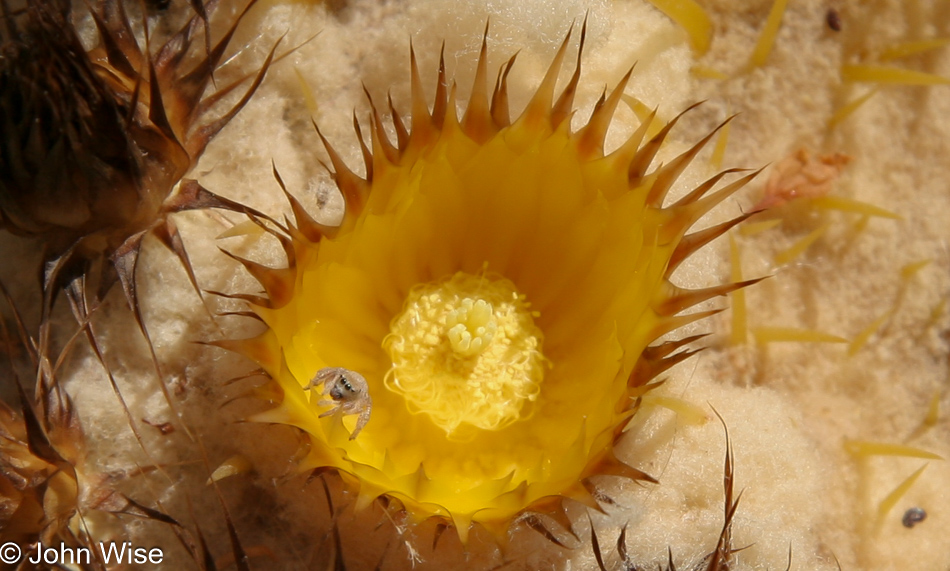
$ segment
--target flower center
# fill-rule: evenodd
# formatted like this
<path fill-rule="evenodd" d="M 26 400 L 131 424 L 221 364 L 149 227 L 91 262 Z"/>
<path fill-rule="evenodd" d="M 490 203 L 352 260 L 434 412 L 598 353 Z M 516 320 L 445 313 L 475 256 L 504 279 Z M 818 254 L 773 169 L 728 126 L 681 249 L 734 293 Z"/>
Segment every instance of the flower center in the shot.
<path fill-rule="evenodd" d="M 451 436 L 463 422 L 483 430 L 498 430 L 521 418 L 525 402 L 535 401 L 539 393 L 546 360 L 542 352 L 543 334 L 533 321 L 538 314 L 530 310 L 530 305 L 510 281 L 459 272 L 447 280 L 418 285 L 410 291 L 402 312 L 392 321 L 389 335 L 384 338 L 382 345 L 391 358 L 392 366 L 386 376 L 386 386 L 406 399 L 410 412 L 428 414 L 434 423 Z"/>

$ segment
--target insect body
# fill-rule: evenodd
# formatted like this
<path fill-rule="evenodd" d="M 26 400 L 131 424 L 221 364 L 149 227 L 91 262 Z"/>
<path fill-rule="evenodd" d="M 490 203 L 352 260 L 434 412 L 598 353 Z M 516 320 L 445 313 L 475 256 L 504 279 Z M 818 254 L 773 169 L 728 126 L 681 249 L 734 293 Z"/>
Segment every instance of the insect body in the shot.
<path fill-rule="evenodd" d="M 912 528 L 917 524 L 922 522 L 926 519 L 927 515 L 926 511 L 918 507 L 913 507 L 906 511 L 902 519 L 902 524 L 907 528 Z"/>
<path fill-rule="evenodd" d="M 319 370 L 305 389 L 309 390 L 319 385 L 323 385 L 321 396 L 329 395 L 331 400 L 320 400 L 317 404 L 321 406 L 333 404 L 338 405 L 318 416 L 322 418 L 341 411 L 345 415 L 359 414 L 356 426 L 349 439 L 354 440 L 369 420 L 372 407 L 372 400 L 369 394 L 368 385 L 363 376 L 353 371 L 338 367 L 329 367 Z"/>
<path fill-rule="evenodd" d="M 833 8 L 829 8 L 826 14 L 826 23 L 831 30 L 838 32 L 842 30 L 842 24 L 840 15 L 838 11 Z"/>

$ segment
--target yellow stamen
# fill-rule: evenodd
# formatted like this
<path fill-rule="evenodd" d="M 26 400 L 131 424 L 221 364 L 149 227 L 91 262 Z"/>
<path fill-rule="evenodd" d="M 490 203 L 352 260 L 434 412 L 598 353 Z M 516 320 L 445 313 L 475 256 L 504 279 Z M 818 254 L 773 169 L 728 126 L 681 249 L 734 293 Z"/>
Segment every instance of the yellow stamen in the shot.
<path fill-rule="evenodd" d="M 410 411 L 428 414 L 436 425 L 451 435 L 463 422 L 483 430 L 498 430 L 521 418 L 524 404 L 537 398 L 543 377 L 545 360 L 541 350 L 543 334 L 535 324 L 528 304 L 510 281 L 458 272 L 449 280 L 418 286 L 410 292 L 402 313 L 393 320 L 390 334 L 383 341 L 383 347 L 390 355 L 393 365 L 387 376 L 387 387 L 405 398 Z"/>

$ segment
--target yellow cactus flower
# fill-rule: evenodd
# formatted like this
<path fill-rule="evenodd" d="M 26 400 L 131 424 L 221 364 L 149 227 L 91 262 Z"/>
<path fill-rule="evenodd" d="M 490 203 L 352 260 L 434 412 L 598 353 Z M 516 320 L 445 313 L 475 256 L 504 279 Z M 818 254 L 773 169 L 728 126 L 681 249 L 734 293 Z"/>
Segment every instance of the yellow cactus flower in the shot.
<path fill-rule="evenodd" d="M 219 342 L 258 361 L 279 387 L 278 405 L 251 420 L 296 426 L 310 436 L 311 448 L 300 469 L 333 468 L 359 492 L 358 509 L 382 495 L 399 500 L 416 522 L 436 515 L 452 523 L 464 543 L 473 521 L 497 534 L 506 531 L 514 518 L 527 511 L 562 514 L 565 497 L 596 507 L 590 477 L 605 474 L 652 481 L 646 473 L 617 459 L 614 448 L 654 376 L 692 353 L 678 350 L 697 337 L 648 346 L 659 337 L 714 311 L 680 315 L 687 307 L 751 283 L 729 284 L 702 290 L 684 290 L 672 284 L 669 277 L 685 258 L 741 220 L 686 234 L 692 224 L 753 177 L 752 173 L 710 193 L 729 171 L 718 174 L 673 204 L 663 205 L 668 190 L 713 134 L 661 167 L 649 168 L 676 119 L 644 144 L 649 119 L 618 149 L 605 155 L 603 139 L 630 75 L 597 105 L 585 127 L 572 131 L 573 98 L 580 75 L 580 59 L 566 90 L 555 100 L 555 84 L 568 43 L 567 38 L 530 103 L 515 121 L 509 119 L 506 79 L 514 58 L 500 71 L 493 91 L 487 90 L 486 45 L 482 44 L 473 93 L 461 121 L 457 118 L 454 86 L 449 87 L 441 66 L 433 110 L 427 107 L 413 54 L 411 119 L 409 127 L 393 112 L 398 143 L 391 143 L 374 108 L 369 147 L 360 136 L 367 177 L 351 172 L 324 138 L 347 209 L 339 227 L 317 224 L 288 192 L 297 225 L 256 220 L 281 239 L 291 264 L 278 270 L 241 260 L 266 289 L 267 297 L 243 296 L 268 329 L 257 338 Z M 358 379 L 314 380 L 320 370 L 337 367 L 358 373 Z M 357 416 L 372 407 L 365 428 Z"/>

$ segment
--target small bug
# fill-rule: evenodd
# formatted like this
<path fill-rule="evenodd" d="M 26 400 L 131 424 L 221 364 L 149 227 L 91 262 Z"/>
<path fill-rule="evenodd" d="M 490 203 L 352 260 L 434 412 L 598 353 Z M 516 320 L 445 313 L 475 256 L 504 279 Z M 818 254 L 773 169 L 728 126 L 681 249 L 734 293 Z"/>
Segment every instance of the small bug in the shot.
<path fill-rule="evenodd" d="M 842 30 L 842 25 L 840 15 L 838 11 L 833 8 L 829 8 L 826 14 L 826 23 L 831 30 L 838 32 Z"/>
<path fill-rule="evenodd" d="M 338 367 L 327 367 L 319 370 L 305 389 L 309 390 L 319 385 L 323 385 L 321 396 L 329 395 L 332 400 L 320 400 L 317 404 L 321 406 L 336 404 L 337 406 L 319 415 L 320 419 L 340 411 L 345 415 L 359 414 L 356 426 L 349 439 L 354 440 L 369 420 L 372 407 L 372 400 L 369 394 L 368 385 L 363 376 L 353 371 Z"/>
<path fill-rule="evenodd" d="M 918 507 L 913 507 L 906 511 L 902 519 L 902 524 L 907 528 L 912 528 L 917 524 L 922 522 L 926 519 L 927 515 L 926 511 Z"/>

